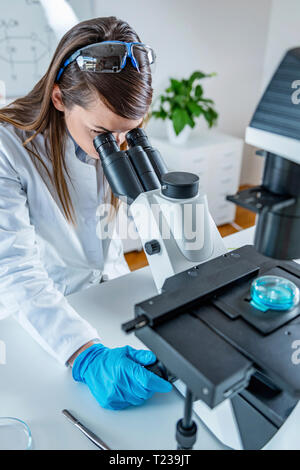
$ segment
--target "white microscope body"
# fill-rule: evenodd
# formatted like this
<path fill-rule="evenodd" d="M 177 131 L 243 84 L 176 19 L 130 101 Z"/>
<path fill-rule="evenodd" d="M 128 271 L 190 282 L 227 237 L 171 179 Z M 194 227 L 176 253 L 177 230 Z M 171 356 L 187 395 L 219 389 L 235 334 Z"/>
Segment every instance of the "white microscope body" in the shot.
<path fill-rule="evenodd" d="M 176 199 L 165 196 L 160 189 L 141 193 L 131 205 L 130 209 L 145 251 L 158 292 L 160 293 L 166 279 L 178 273 L 225 253 L 226 249 L 221 237 L 208 209 L 207 198 L 205 194 L 198 194 L 194 197 L 187 199 Z"/>

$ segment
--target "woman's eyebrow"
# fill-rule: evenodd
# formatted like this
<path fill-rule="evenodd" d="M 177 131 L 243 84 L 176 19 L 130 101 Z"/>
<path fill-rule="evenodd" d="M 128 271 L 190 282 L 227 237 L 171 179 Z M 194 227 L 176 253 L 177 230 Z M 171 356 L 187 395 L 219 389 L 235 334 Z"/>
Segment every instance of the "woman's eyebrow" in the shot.
<path fill-rule="evenodd" d="M 94 128 L 104 130 L 105 132 L 109 132 L 111 133 L 116 132 L 118 131 L 110 130 L 109 130 L 105 128 L 102 126 L 95 125 L 94 127 L 93 125 Z"/>
<path fill-rule="evenodd" d="M 102 126 L 95 125 L 94 127 L 93 125 L 93 128 L 102 130 L 106 132 L 114 133 L 115 132 L 119 133 L 128 132 L 128 130 L 124 131 L 116 130 L 109 130 Z"/>

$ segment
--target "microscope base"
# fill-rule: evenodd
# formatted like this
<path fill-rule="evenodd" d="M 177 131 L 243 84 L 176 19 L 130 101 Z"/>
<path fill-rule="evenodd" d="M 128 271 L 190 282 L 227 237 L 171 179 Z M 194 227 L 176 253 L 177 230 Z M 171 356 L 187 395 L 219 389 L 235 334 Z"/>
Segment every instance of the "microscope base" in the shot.
<path fill-rule="evenodd" d="M 298 430 L 300 419 L 300 402 L 293 401 L 289 404 L 287 398 L 285 410 L 289 415 L 280 426 L 276 424 L 259 411 L 241 393 L 230 399 L 228 399 L 213 409 L 209 408 L 205 403 L 199 400 L 194 402 L 193 407 L 193 411 L 218 439 L 221 443 L 230 448 L 236 450 L 257 450 L 261 449 L 270 450 L 300 450 L 299 432 Z M 173 384 L 184 397 L 187 389 L 185 385 L 182 381 L 178 380 Z M 289 406 L 294 407 L 292 412 Z"/>

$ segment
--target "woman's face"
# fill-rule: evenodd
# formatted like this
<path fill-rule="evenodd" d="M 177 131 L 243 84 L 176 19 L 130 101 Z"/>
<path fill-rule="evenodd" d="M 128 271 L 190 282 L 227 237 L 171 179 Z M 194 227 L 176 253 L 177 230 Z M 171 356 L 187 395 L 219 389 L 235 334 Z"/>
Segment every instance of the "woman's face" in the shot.
<path fill-rule="evenodd" d="M 57 109 L 64 112 L 66 125 L 69 132 L 78 145 L 90 156 L 95 158 L 99 158 L 98 154 L 95 149 L 93 144 L 93 140 L 99 133 L 112 132 L 116 139 L 119 146 L 125 141 L 125 136 L 127 132 L 141 125 L 142 119 L 136 120 L 132 120 L 121 117 L 112 112 L 101 100 L 95 93 L 95 98 L 92 103 L 88 108 L 84 108 L 75 104 L 71 109 L 67 109 L 62 103 L 59 87 L 55 85 L 52 95 L 52 102 Z"/>

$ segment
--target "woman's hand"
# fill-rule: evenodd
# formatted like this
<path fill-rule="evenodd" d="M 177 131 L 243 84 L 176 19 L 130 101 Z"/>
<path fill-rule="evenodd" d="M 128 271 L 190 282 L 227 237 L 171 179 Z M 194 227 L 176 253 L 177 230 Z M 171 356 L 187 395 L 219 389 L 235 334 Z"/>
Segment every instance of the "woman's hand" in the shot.
<path fill-rule="evenodd" d="M 144 366 L 152 364 L 156 361 L 156 356 L 151 351 L 141 350 L 137 350 L 129 346 L 111 349 L 106 347 L 101 344 L 94 344 L 78 354 L 74 361 L 72 370 L 73 378 L 77 381 L 83 382 L 87 384 L 91 392 L 102 407 L 116 410 L 125 408 L 131 405 L 139 405 L 152 396 L 155 392 L 159 392 L 163 393 L 171 391 L 172 387 L 170 383 L 147 370 Z"/>

